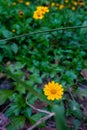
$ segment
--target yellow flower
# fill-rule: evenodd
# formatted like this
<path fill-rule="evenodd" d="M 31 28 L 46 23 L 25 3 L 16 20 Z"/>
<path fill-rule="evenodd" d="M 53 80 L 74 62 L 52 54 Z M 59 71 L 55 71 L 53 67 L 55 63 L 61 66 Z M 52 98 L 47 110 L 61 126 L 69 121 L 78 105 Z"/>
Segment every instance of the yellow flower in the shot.
<path fill-rule="evenodd" d="M 70 1 L 66 0 L 65 1 L 65 3 L 68 3 Z"/>
<path fill-rule="evenodd" d="M 33 18 L 36 19 L 42 19 L 44 17 L 42 13 L 43 12 L 41 12 L 38 10 L 37 9 L 34 13 Z"/>
<path fill-rule="evenodd" d="M 39 6 L 38 5 L 37 10 L 43 13 L 44 14 L 48 12 L 49 12 L 49 11 L 48 7 L 44 6 Z"/>
<path fill-rule="evenodd" d="M 51 4 L 51 6 L 55 6 L 56 5 L 53 1 Z"/>
<path fill-rule="evenodd" d="M 73 6 L 72 9 L 73 10 L 77 9 Z"/>
<path fill-rule="evenodd" d="M 26 3 L 25 1 L 25 5 L 29 6 L 30 4 L 31 3 L 27 1 Z"/>
<path fill-rule="evenodd" d="M 36 10 L 35 12 L 34 10 L 33 18 L 36 19 L 42 19 L 43 18 L 45 13 L 49 12 L 49 11 L 48 7 L 44 6 L 38 6 Z"/>
<path fill-rule="evenodd" d="M 64 5 L 60 5 L 59 8 L 61 11 L 64 7 Z"/>
<path fill-rule="evenodd" d="M 16 32 L 15 28 L 14 30 L 13 28 L 12 32 Z"/>
<path fill-rule="evenodd" d="M 57 99 L 61 99 L 64 92 L 64 90 L 61 84 L 56 83 L 53 81 L 49 82 L 47 83 L 49 84 L 46 84 L 43 90 L 45 95 L 46 95 L 48 100 L 52 100 L 52 101 L 56 99 L 59 100 Z"/>
<path fill-rule="evenodd" d="M 78 4 L 78 2 L 74 1 L 72 2 L 76 7 Z"/>
<path fill-rule="evenodd" d="M 42 19 L 43 18 L 45 13 L 49 12 L 49 11 L 48 7 L 44 6 L 38 6 L 36 11 L 34 11 L 33 18 L 36 19 Z"/>

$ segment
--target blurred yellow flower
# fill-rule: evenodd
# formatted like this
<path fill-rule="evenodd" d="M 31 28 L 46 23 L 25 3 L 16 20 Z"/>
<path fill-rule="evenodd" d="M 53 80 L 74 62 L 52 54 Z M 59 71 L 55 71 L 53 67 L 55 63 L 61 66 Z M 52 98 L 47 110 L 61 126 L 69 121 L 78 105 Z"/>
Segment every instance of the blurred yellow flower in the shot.
<path fill-rule="evenodd" d="M 55 6 L 56 5 L 53 1 L 51 4 L 51 6 Z"/>
<path fill-rule="evenodd" d="M 71 2 L 76 6 L 78 5 L 78 2 L 74 1 Z"/>
<path fill-rule="evenodd" d="M 12 29 L 12 32 L 16 32 L 16 30 L 14 29 Z"/>
<path fill-rule="evenodd" d="M 61 99 L 64 92 L 64 90 L 61 84 L 56 83 L 53 81 L 49 82 L 47 83 L 49 84 L 46 84 L 43 90 L 45 95 L 46 95 L 48 100 L 52 100 L 52 101 L 56 99 L 59 100 L 57 99 Z"/>
<path fill-rule="evenodd" d="M 37 10 L 34 12 L 33 18 L 36 19 L 42 19 L 44 17 L 42 13 L 43 12 L 41 12 Z"/>
<path fill-rule="evenodd" d="M 43 18 L 45 13 L 49 12 L 49 11 L 48 7 L 44 6 L 38 6 L 36 10 L 35 12 L 34 10 L 33 18 L 36 19 L 42 19 Z"/>
<path fill-rule="evenodd" d="M 76 9 L 73 5 L 71 9 L 74 10 Z"/>
<path fill-rule="evenodd" d="M 38 5 L 37 10 L 43 13 L 44 14 L 48 12 L 49 12 L 49 11 L 48 7 L 44 6 L 39 6 Z"/>
<path fill-rule="evenodd" d="M 63 4 L 59 6 L 60 11 L 61 10 L 65 7 L 64 6 Z"/>
<path fill-rule="evenodd" d="M 68 3 L 70 1 L 66 0 L 65 1 L 65 3 Z"/>
<path fill-rule="evenodd" d="M 31 3 L 27 1 L 26 3 L 25 1 L 25 5 L 29 6 L 30 4 Z"/>

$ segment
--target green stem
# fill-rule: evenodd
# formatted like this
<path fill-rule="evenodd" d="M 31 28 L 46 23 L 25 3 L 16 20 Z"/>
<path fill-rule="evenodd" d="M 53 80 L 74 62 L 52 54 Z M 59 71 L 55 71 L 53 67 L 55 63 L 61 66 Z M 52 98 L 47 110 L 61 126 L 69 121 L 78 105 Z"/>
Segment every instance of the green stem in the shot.
<path fill-rule="evenodd" d="M 53 110 L 55 114 L 56 128 L 58 130 L 69 130 L 66 123 L 64 115 L 64 109 L 63 104 L 61 105 L 55 105 L 53 106 Z"/>
<path fill-rule="evenodd" d="M 6 41 L 19 38 L 33 35 L 38 34 L 48 33 L 56 31 L 63 30 L 74 29 L 83 28 L 87 28 L 87 25 L 83 26 L 77 26 L 69 27 L 57 28 L 43 31 L 32 32 L 20 35 L 9 38 L 5 39 L 1 39 L 0 42 Z"/>

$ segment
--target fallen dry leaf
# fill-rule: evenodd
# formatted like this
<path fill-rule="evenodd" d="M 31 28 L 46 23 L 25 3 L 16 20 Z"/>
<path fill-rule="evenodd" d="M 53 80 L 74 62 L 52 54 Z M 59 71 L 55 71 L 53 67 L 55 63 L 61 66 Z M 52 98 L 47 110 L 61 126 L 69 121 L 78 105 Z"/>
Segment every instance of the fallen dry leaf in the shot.
<path fill-rule="evenodd" d="M 81 75 L 85 78 L 83 79 L 87 80 L 87 69 L 83 69 L 81 72 Z"/>

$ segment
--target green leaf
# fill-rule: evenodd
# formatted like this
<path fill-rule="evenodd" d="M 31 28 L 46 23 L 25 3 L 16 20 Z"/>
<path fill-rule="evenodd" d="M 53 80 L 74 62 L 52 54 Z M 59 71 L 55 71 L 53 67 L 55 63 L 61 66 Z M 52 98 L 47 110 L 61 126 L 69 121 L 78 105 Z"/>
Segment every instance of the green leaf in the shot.
<path fill-rule="evenodd" d="M 9 71 L 18 78 L 19 77 L 24 76 L 24 74 L 22 70 L 20 69 L 24 67 L 24 64 L 20 63 L 22 62 L 17 62 L 14 64 L 12 64 L 7 67 L 8 72 Z"/>
<path fill-rule="evenodd" d="M 26 116 L 29 120 L 32 114 L 32 108 L 26 107 L 24 111 L 23 112 L 25 116 Z"/>
<path fill-rule="evenodd" d="M 15 103 L 12 103 L 10 107 L 9 107 L 5 113 L 7 116 L 12 116 L 14 114 L 18 116 L 21 110 L 21 106 Z"/>
<path fill-rule="evenodd" d="M 11 96 L 10 101 L 12 101 L 12 102 L 10 106 L 5 113 L 7 116 L 10 116 L 14 114 L 17 115 L 19 115 L 20 112 L 26 108 L 26 103 L 24 97 L 20 94 L 15 93 Z M 13 101 L 14 101 L 14 102 L 13 103 Z"/>
<path fill-rule="evenodd" d="M 23 128 L 24 126 L 25 121 L 25 117 L 23 116 L 12 116 L 14 117 L 11 116 L 10 118 L 11 122 L 12 123 L 8 125 L 7 130 L 18 130 Z"/>
<path fill-rule="evenodd" d="M 12 73 L 16 73 L 14 72 L 17 71 L 23 68 L 24 66 L 25 65 L 20 62 L 16 62 L 15 64 L 12 64 L 7 67 L 7 69 L 11 71 Z"/>
<path fill-rule="evenodd" d="M 4 57 L 0 55 L 0 62 L 2 62 L 3 58 Z"/>
<path fill-rule="evenodd" d="M 11 45 L 11 49 L 16 55 L 18 51 L 18 45 L 16 43 L 12 43 Z"/>
<path fill-rule="evenodd" d="M 53 110 L 55 114 L 55 116 L 56 126 L 57 130 L 69 130 L 67 125 L 65 121 L 64 112 L 64 108 L 63 104 L 59 105 L 55 105 L 53 106 Z"/>
<path fill-rule="evenodd" d="M 81 28 L 80 31 L 81 34 L 87 33 L 87 28 Z M 85 26 L 87 25 L 87 20 L 85 20 L 82 25 Z"/>
<path fill-rule="evenodd" d="M 4 104 L 7 99 L 13 94 L 13 91 L 11 90 L 0 90 L 0 105 Z"/>
<path fill-rule="evenodd" d="M 21 84 L 17 84 L 15 89 L 18 91 L 19 91 L 20 94 L 25 94 L 25 90 L 26 92 L 25 87 L 25 86 Z"/>
<path fill-rule="evenodd" d="M 37 100 L 37 96 L 33 96 L 30 92 L 27 96 L 27 97 L 29 104 L 35 104 L 33 103 Z"/>
<path fill-rule="evenodd" d="M 71 113 L 76 117 L 79 119 L 83 118 L 82 117 L 82 112 L 80 108 L 80 106 L 77 102 L 73 101 L 70 101 L 69 105 Z"/>
<path fill-rule="evenodd" d="M 34 124 L 43 117 L 44 114 L 40 113 L 36 113 L 38 114 L 34 114 L 34 115 L 30 117 L 30 120 L 31 124 Z M 40 127 L 45 126 L 45 123 L 43 122 L 38 126 Z"/>
<path fill-rule="evenodd" d="M 7 43 L 6 41 L 0 41 L 0 45 L 3 45 Z"/>
<path fill-rule="evenodd" d="M 73 80 L 76 79 L 76 76 L 74 72 L 72 71 L 65 71 L 67 72 L 63 75 L 64 81 L 65 79 L 68 83 L 72 83 Z"/>
<path fill-rule="evenodd" d="M 41 77 L 39 77 L 39 75 L 35 73 L 35 74 L 30 75 L 30 77 L 29 77 L 31 81 L 33 81 L 37 83 L 42 83 Z"/>
<path fill-rule="evenodd" d="M 76 119 L 74 121 L 74 126 L 73 130 L 78 130 L 78 129 L 80 125 L 80 121 Z"/>
<path fill-rule="evenodd" d="M 14 103 L 18 104 L 19 106 L 24 108 L 26 105 L 25 99 L 23 95 L 18 93 L 14 93 L 11 97 L 11 99 L 9 100 L 14 101 Z"/>
<path fill-rule="evenodd" d="M 8 38 L 12 36 L 12 32 L 11 32 L 8 30 L 4 29 L 2 32 L 3 36 L 6 38 Z"/>
<path fill-rule="evenodd" d="M 39 120 L 42 116 L 42 114 L 40 113 L 36 113 L 38 114 L 35 114 L 32 116 L 30 118 L 31 123 L 33 124 Z"/>

